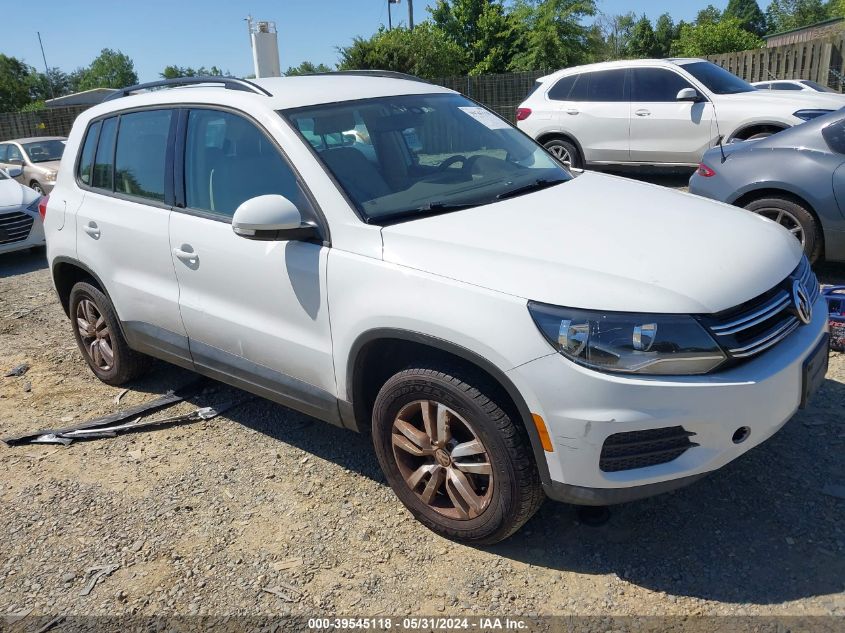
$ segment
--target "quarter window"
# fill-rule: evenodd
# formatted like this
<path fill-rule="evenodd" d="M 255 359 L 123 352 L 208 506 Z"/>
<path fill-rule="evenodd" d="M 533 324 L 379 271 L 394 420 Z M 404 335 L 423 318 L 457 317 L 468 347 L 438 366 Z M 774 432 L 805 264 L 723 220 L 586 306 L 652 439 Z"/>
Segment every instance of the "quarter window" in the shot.
<path fill-rule="evenodd" d="M 677 95 L 680 90 L 694 87 L 681 76 L 669 70 L 657 68 L 641 68 L 633 70 L 633 102 L 676 102 Z"/>
<path fill-rule="evenodd" d="M 80 181 L 87 185 L 91 185 L 91 174 L 97 140 L 102 123 L 98 121 L 91 125 L 88 129 L 81 153 L 78 169 L 78 174 Z"/>
<path fill-rule="evenodd" d="M 570 75 L 561 79 L 549 90 L 548 95 L 549 99 L 564 101 L 569 100 L 570 94 L 575 83 L 579 76 L 580 75 Z"/>
<path fill-rule="evenodd" d="M 172 111 L 168 110 L 155 110 L 125 114 L 120 117 L 115 156 L 115 192 L 163 201 L 165 196 L 165 164 Z"/>
<path fill-rule="evenodd" d="M 212 110 L 199 109 L 190 111 L 188 119 L 184 164 L 186 205 L 190 208 L 213 213 L 230 219 L 239 205 L 247 200 L 261 195 L 274 194 L 285 196 L 304 212 L 308 207 L 307 200 L 297 183 L 295 174 L 270 140 L 253 124 L 240 116 L 231 113 Z"/>
<path fill-rule="evenodd" d="M 112 117 L 103 122 L 93 168 L 92 187 L 113 191 L 113 170 L 114 148 L 117 125 L 117 117 Z"/>
<path fill-rule="evenodd" d="M 773 90 L 787 91 L 798 91 L 802 90 L 801 86 L 796 84 L 788 83 L 777 83 L 772 85 Z"/>

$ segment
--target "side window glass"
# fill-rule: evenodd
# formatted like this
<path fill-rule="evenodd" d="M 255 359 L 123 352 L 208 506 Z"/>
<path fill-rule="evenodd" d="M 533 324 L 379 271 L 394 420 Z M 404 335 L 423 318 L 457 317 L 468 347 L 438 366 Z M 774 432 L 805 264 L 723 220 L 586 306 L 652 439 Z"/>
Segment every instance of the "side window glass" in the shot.
<path fill-rule="evenodd" d="M 153 110 L 122 115 L 120 119 L 115 158 L 115 192 L 163 201 L 165 189 L 165 161 L 172 114 L 172 110 Z"/>
<path fill-rule="evenodd" d="M 306 215 L 309 204 L 296 181 L 295 174 L 270 140 L 253 124 L 242 117 L 231 113 L 212 110 L 197 109 L 189 112 L 184 164 L 186 201 L 187 207 L 231 218 L 238 206 L 247 200 L 261 195 L 276 194 L 284 196 L 293 202 Z"/>
<path fill-rule="evenodd" d="M 113 164 L 114 148 L 117 125 L 117 117 L 112 117 L 103 122 L 93 168 L 92 185 L 94 187 L 113 191 Z"/>
<path fill-rule="evenodd" d="M 23 161 L 23 157 L 22 153 L 19 148 L 15 145 L 9 145 L 8 148 L 7 160 L 10 162 L 13 161 Z"/>
<path fill-rule="evenodd" d="M 759 84 L 755 87 L 759 90 L 767 90 L 771 88 L 771 84 L 767 83 L 763 83 L 765 84 Z"/>
<path fill-rule="evenodd" d="M 583 73 L 576 76 L 576 80 L 570 91 L 569 96 L 569 101 L 576 101 L 580 102 L 588 100 L 588 95 L 591 75 L 595 73 Z"/>
<path fill-rule="evenodd" d="M 693 87 L 683 77 L 669 70 L 654 68 L 633 69 L 634 85 L 634 102 L 674 102 L 680 90 Z"/>
<path fill-rule="evenodd" d="M 575 83 L 578 78 L 578 75 L 570 75 L 559 80 L 548 92 L 548 99 L 563 101 L 569 100 L 570 94 Z"/>
<path fill-rule="evenodd" d="M 589 87 L 586 100 L 593 102 L 617 102 L 626 101 L 624 92 L 626 71 L 623 69 L 590 73 L 590 78 Z"/>
<path fill-rule="evenodd" d="M 78 175 L 81 182 L 90 185 L 91 179 L 92 169 L 97 140 L 101 126 L 101 122 L 97 121 L 92 125 L 88 129 L 81 153 L 78 169 Z"/>
<path fill-rule="evenodd" d="M 776 88 L 780 90 L 795 91 L 799 91 L 803 89 L 795 84 L 783 83 L 785 84 L 778 84 Z"/>
<path fill-rule="evenodd" d="M 9 145 L 0 145 L 0 162 L 5 162 L 7 157 L 8 149 Z"/>

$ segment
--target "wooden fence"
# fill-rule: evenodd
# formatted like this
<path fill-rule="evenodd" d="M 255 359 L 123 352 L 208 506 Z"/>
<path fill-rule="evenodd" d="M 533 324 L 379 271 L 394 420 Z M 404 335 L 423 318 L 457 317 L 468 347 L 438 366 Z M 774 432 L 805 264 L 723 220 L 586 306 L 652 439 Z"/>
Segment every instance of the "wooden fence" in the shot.
<path fill-rule="evenodd" d="M 842 90 L 842 62 L 845 49 L 845 34 L 841 33 L 833 36 L 786 45 L 708 56 L 708 59 L 749 82 L 764 81 L 776 79 L 802 79 L 815 81 L 823 85 L 829 85 L 835 89 Z"/>

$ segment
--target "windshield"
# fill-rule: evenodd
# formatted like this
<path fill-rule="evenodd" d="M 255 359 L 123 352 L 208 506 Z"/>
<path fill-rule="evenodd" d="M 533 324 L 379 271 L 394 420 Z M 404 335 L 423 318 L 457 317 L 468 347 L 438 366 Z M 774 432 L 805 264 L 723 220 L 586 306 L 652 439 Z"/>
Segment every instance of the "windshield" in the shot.
<path fill-rule="evenodd" d="M 66 141 L 55 139 L 53 140 L 47 140 L 23 144 L 23 148 L 32 163 L 37 163 L 60 160 L 65 147 Z"/>
<path fill-rule="evenodd" d="M 392 96 L 295 109 L 282 112 L 310 145 L 355 205 L 366 222 L 379 223 L 418 217 L 486 204 L 569 180 L 572 176 L 540 146 L 495 114 L 458 94 Z"/>
<path fill-rule="evenodd" d="M 836 93 L 838 92 L 826 86 L 821 85 L 816 82 L 809 80 L 802 80 L 801 83 L 811 88 L 816 91 L 821 92 Z"/>
<path fill-rule="evenodd" d="M 715 64 L 709 62 L 701 61 L 681 65 L 682 68 L 688 72 L 703 84 L 711 91 L 716 94 L 734 94 L 753 91 L 756 89 L 752 85 L 746 82 L 735 75 Z"/>

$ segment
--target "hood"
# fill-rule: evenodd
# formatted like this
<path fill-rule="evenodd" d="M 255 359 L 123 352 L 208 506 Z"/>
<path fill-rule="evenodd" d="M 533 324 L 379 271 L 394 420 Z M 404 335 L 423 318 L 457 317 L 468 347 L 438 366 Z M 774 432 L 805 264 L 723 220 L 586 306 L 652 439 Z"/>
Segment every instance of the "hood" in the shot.
<path fill-rule="evenodd" d="M 40 196 L 32 190 L 21 185 L 17 181 L 10 179 L 4 179 L 0 181 L 0 209 L 12 207 L 25 207 Z"/>
<path fill-rule="evenodd" d="M 60 160 L 54 161 L 48 161 L 36 163 L 31 164 L 33 168 L 46 172 L 58 172 L 60 165 Z"/>
<path fill-rule="evenodd" d="M 764 102 L 780 105 L 787 107 L 794 107 L 794 111 L 802 109 L 823 109 L 836 110 L 842 108 L 845 104 L 841 95 L 806 91 L 784 91 L 757 90 L 729 95 L 720 95 L 720 100 L 741 100 L 745 101 L 750 100 L 755 103 L 759 102 L 762 107 Z"/>
<path fill-rule="evenodd" d="M 615 176 L 587 172 L 572 181 L 531 194 L 472 209 L 429 217 L 383 228 L 384 260 L 530 300 L 563 306 L 612 311 L 676 313 L 712 313 L 734 307 L 772 288 L 794 270 L 801 258 L 801 246 L 783 227 L 749 212 L 692 195 Z"/>

